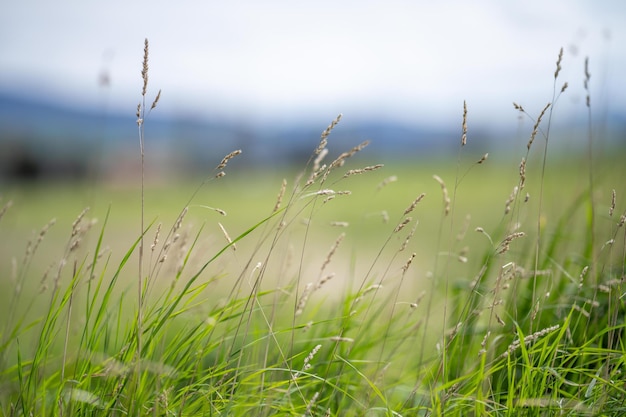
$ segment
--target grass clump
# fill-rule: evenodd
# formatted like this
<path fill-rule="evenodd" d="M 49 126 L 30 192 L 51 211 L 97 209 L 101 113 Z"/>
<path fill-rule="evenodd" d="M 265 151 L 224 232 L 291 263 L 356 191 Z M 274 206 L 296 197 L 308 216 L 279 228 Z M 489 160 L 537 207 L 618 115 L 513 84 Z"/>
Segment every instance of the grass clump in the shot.
<path fill-rule="evenodd" d="M 557 86 L 563 51 L 557 60 L 553 98 L 533 119 L 520 104 L 514 107 L 533 121 L 525 155 L 516 167 L 511 195 L 489 195 L 491 210 L 477 222 L 465 212 L 465 186 L 480 178 L 488 153 L 464 170 L 468 142 L 468 104 L 464 103 L 458 159 L 451 178 L 435 172 L 432 183 L 397 199 L 403 206 L 371 214 L 373 207 L 351 206 L 351 187 L 367 187 L 380 194 L 400 180 L 385 173 L 380 181 L 367 178 L 386 168 L 379 164 L 347 169 L 351 160 L 369 144 L 365 141 L 329 160 L 329 139 L 341 120 L 341 114 L 324 130 L 306 166 L 293 182 L 284 180 L 276 187 L 277 197 L 248 227 L 214 220 L 196 229 L 184 227 L 190 208 L 206 209 L 217 218 L 227 214 L 223 209 L 193 202 L 202 188 L 224 180 L 227 164 L 242 151 L 228 153 L 189 198 L 170 227 L 155 220 L 146 224 L 142 168 L 140 232 L 126 248 L 107 249 L 112 207 L 106 214 L 91 247 L 84 247 L 85 237 L 97 227 L 86 209 L 74 221 L 61 256 L 36 283 L 30 271 L 54 221 L 44 226 L 28 245 L 21 262 L 15 261 L 4 286 L 9 302 L 0 340 L 0 409 L 4 416 L 96 416 L 297 415 L 301 416 L 528 415 L 620 415 L 625 410 L 624 345 L 625 209 L 620 208 L 619 193 L 611 187 L 610 200 L 599 202 L 597 190 L 607 187 L 590 174 L 587 189 L 562 197 L 562 206 L 547 209 L 550 126 L 558 99 L 568 86 Z M 148 86 L 148 45 L 145 41 L 142 98 L 137 110 L 142 166 L 144 157 L 145 98 Z M 349 240 L 359 222 L 378 222 L 365 243 Z M 357 214 L 351 219 L 329 217 L 343 203 Z M 541 138 L 544 144 L 538 164 L 534 163 L 533 144 Z M 222 237 L 205 246 L 209 227 Z M 15 207 L 6 201 L 0 214 L 5 219 Z M 590 137 L 589 170 L 593 168 Z M 156 108 L 160 91 L 149 110 Z"/>

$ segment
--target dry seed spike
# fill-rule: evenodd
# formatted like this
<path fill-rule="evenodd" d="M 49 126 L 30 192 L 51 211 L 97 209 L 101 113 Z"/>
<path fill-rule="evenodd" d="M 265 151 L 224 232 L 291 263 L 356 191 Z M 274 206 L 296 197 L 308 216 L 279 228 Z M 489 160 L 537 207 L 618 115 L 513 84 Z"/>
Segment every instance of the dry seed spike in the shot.
<path fill-rule="evenodd" d="M 530 148 L 535 139 L 540 124 L 543 117 L 548 109 L 551 105 L 551 103 L 547 103 L 546 105 L 541 112 L 534 125 L 531 134 L 529 141 L 527 145 L 527 149 L 530 150 Z"/>
<path fill-rule="evenodd" d="M 563 47 L 561 47 L 559 53 L 556 64 L 556 69 L 554 75 L 555 80 L 557 79 L 560 72 L 562 68 L 561 65 L 562 60 L 563 56 Z"/>
<path fill-rule="evenodd" d="M 463 110 L 462 129 L 461 146 L 465 146 L 467 141 L 467 107 L 466 102 L 464 99 L 463 106 Z"/>
<path fill-rule="evenodd" d="M 149 43 L 147 38 L 145 38 L 144 45 L 144 53 L 142 69 L 141 73 L 143 81 L 142 93 L 141 95 L 145 97 L 147 91 L 148 79 L 148 65 L 149 47 Z"/>

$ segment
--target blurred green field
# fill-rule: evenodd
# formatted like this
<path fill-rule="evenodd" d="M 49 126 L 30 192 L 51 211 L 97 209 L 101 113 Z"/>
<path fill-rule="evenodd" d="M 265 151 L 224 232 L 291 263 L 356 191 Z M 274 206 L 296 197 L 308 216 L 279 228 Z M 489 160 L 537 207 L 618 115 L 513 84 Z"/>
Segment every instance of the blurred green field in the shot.
<path fill-rule="evenodd" d="M 532 235 L 537 227 L 539 196 L 543 191 L 541 217 L 548 235 L 563 217 L 570 226 L 559 230 L 574 247 L 582 241 L 584 228 L 576 226 L 586 222 L 586 206 L 575 207 L 577 199 L 588 194 L 589 176 L 584 156 L 548 162 L 541 192 L 541 160 L 527 162 L 526 185 L 513 213 L 504 215 L 505 203 L 519 180 L 519 159 L 492 156 L 484 163 L 477 166 L 475 157 L 461 157 L 460 164 L 455 160 L 418 161 L 412 164 L 390 161 L 378 170 L 342 179 L 342 173 L 377 162 L 362 163 L 356 158 L 328 179 L 326 187 L 336 191 L 349 190 L 352 194 L 339 196 L 327 203 L 304 208 L 306 197 L 301 203 L 300 223 L 290 228 L 295 256 L 302 252 L 319 264 L 328 249 L 340 233 L 346 233 L 341 252 L 348 268 L 356 257 L 361 265 L 377 254 L 387 239 L 391 239 L 390 250 L 395 252 L 405 237 L 391 233 L 408 205 L 421 193 L 427 194 L 412 215 L 418 222 L 414 238 L 407 252 L 416 252 L 422 274 L 432 270 L 437 259 L 447 255 L 437 252 L 453 243 L 458 250 L 464 250 L 469 261 L 482 262 L 471 253 L 479 254 L 490 245 L 486 237 L 473 231 L 480 226 L 495 238 L 513 222 L 520 223 L 520 229 Z M 108 210 L 110 214 L 104 237 L 104 244 L 111 248 L 113 261 L 117 261 L 140 234 L 140 191 L 138 178 L 129 178 L 127 184 L 20 184 L 3 187 L 2 203 L 12 200 L 13 204 L 0 223 L 0 265 L 3 275 L 10 276 L 13 262 L 20 263 L 29 240 L 36 240 L 38 231 L 53 218 L 57 221 L 46 235 L 30 268 L 31 282 L 38 282 L 46 269 L 59 260 L 67 243 L 74 220 L 84 208 L 89 207 L 86 218 L 99 220 L 81 244 L 82 253 L 91 251 Z M 218 221 L 233 238 L 269 215 L 274 207 L 283 177 L 287 181 L 286 204 L 298 173 L 295 169 L 279 170 L 230 170 L 227 176 L 205 184 L 190 203 L 183 228 L 192 236 L 202 228 L 199 247 L 208 254 L 220 249 L 226 242 Z M 151 244 L 157 224 L 162 221 L 164 230 L 172 226 L 203 178 L 190 178 L 176 182 L 152 184 L 148 178 L 145 194 L 146 223 L 155 222 L 145 239 Z M 606 240 L 615 220 L 608 217 L 612 189 L 617 190 L 617 208 L 624 206 L 626 169 L 619 159 L 595 161 L 594 178 L 594 201 L 600 208 L 596 228 L 599 240 Z M 452 211 L 444 223 L 442 190 L 432 175 L 437 175 L 445 181 L 452 203 Z M 258 243 L 252 236 L 239 244 L 240 248 L 235 255 L 242 262 Z M 467 231 L 462 241 L 452 243 L 463 230 Z M 218 208 L 228 213 L 224 217 L 208 207 Z M 527 192 L 530 200 L 523 203 Z"/>

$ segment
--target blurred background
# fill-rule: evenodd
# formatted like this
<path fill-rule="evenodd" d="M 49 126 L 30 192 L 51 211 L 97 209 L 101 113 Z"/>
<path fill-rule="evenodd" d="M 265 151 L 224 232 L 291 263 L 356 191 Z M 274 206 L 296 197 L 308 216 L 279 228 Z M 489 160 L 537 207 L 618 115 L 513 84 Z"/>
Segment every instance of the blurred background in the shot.
<path fill-rule="evenodd" d="M 0 8 L 0 174 L 3 182 L 18 179 L 80 179 L 90 175 L 114 181 L 135 180 L 139 158 L 135 110 L 141 98 L 141 68 L 144 38 L 150 40 L 149 104 L 161 88 L 161 101 L 146 120 L 146 151 L 150 156 L 151 178 L 176 176 L 211 169 L 229 150 L 244 149 L 240 165 L 269 167 L 302 163 L 316 146 L 321 132 L 340 112 L 345 116 L 331 137 L 331 148 L 344 150 L 366 139 L 373 140 L 367 155 L 376 160 L 430 158 L 458 150 L 464 99 L 468 107 L 469 149 L 490 155 L 524 151 L 534 121 L 517 113 L 511 102 L 519 103 L 534 118 L 566 81 L 570 88 L 557 100 L 551 134 L 555 146 L 567 151 L 585 148 L 589 118 L 585 107 L 584 62 L 588 56 L 594 138 L 606 152 L 622 151 L 626 138 L 626 3 L 619 1 L 539 1 L 512 2 L 488 1 L 329 1 L 301 2 L 269 1 L 206 2 L 188 1 L 110 1 L 97 3 L 73 0 L 53 2 L 25 0 L 5 2 Z M 559 48 L 564 47 L 561 75 L 553 82 Z"/>

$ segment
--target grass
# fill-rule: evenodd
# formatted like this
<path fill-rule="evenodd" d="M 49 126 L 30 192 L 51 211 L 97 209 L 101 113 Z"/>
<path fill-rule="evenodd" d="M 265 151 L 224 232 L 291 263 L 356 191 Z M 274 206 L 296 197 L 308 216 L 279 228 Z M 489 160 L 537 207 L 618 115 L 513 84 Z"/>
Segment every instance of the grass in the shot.
<path fill-rule="evenodd" d="M 4 280 L 1 311 L 5 318 L 0 335 L 0 412 L 7 416 L 96 416 L 297 415 L 301 416 L 530 415 L 622 415 L 625 410 L 624 348 L 625 207 L 622 160 L 596 161 L 590 128 L 588 154 L 580 162 L 550 154 L 550 125 L 561 95 L 559 54 L 552 100 L 537 116 L 515 105 L 531 122 L 524 151 L 513 162 L 479 158 L 468 153 L 473 134 L 467 128 L 467 103 L 460 120 L 459 153 L 454 162 L 439 161 L 422 167 L 358 165 L 365 143 L 344 152 L 329 151 L 338 117 L 312 146 L 312 157 L 299 174 L 275 178 L 236 172 L 237 152 L 215 161 L 216 168 L 198 187 L 152 188 L 142 180 L 140 190 L 88 189 L 88 199 L 113 203 L 82 212 L 73 189 L 12 190 L 13 204 L 5 200 L 0 226 Z M 141 102 L 138 109 L 140 143 L 144 143 L 143 125 L 150 122 L 146 107 L 148 46 L 146 41 Z M 24 218 L 44 226 L 29 237 L 17 220 Z M 74 212 L 78 218 L 64 216 L 48 226 L 50 214 Z"/>

